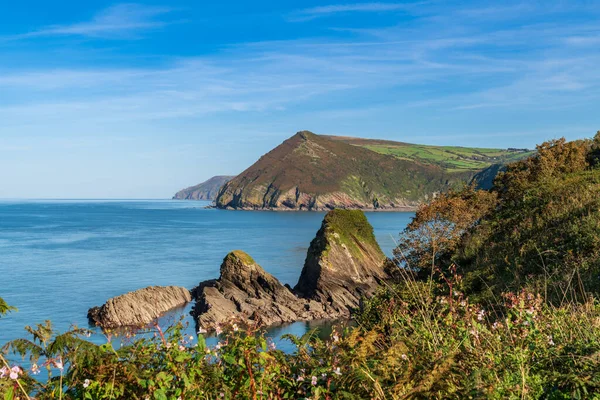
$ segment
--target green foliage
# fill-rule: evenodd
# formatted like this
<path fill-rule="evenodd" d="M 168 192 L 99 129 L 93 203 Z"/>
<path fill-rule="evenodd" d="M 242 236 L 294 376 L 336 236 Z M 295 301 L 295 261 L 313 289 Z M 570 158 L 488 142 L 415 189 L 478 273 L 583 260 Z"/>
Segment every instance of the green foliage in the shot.
<path fill-rule="evenodd" d="M 0 318 L 8 313 L 12 311 L 16 311 L 17 310 L 15 307 L 9 306 L 0 296 Z"/>

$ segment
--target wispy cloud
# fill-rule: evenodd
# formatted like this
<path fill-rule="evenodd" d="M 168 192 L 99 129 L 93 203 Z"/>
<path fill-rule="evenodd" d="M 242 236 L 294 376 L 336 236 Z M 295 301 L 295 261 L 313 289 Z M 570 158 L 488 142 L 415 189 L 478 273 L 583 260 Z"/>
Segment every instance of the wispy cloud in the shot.
<path fill-rule="evenodd" d="M 424 4 L 424 2 L 416 3 L 392 3 L 370 2 L 366 3 L 342 4 L 321 6 L 303 9 L 296 12 L 290 20 L 298 22 L 310 20 L 335 14 L 358 12 L 387 12 L 413 9 L 416 5 Z"/>
<path fill-rule="evenodd" d="M 120 39 L 127 38 L 134 38 L 141 31 L 160 28 L 172 22 L 161 20 L 158 18 L 174 10 L 168 7 L 149 6 L 132 3 L 125 3 L 112 6 L 102 11 L 96 15 L 89 21 L 75 23 L 71 24 L 46 26 L 38 30 L 16 35 L 10 38 L 19 39 L 53 36 L 80 36 L 98 38 Z"/>

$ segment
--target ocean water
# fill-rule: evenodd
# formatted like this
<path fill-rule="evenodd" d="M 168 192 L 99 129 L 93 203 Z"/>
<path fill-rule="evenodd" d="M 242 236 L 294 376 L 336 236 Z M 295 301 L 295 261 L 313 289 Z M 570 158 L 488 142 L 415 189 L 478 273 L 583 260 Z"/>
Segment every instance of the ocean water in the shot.
<path fill-rule="evenodd" d="M 86 315 L 90 307 L 103 304 L 108 298 L 151 285 L 176 285 L 192 288 L 201 281 L 218 277 L 221 261 L 230 250 L 239 249 L 246 251 L 264 268 L 284 283 L 295 284 L 302 268 L 308 246 L 321 224 L 324 213 L 290 212 L 252 212 L 206 209 L 207 202 L 169 201 L 143 201 L 59 200 L 53 201 L 0 201 L 0 295 L 11 305 L 18 307 L 19 311 L 0 319 L 0 345 L 25 334 L 24 327 L 50 320 L 57 329 L 64 331 L 72 325 L 88 327 Z M 371 212 L 367 214 L 382 249 L 390 256 L 398 235 L 411 219 L 412 213 Z M 303 334 L 308 328 L 308 324 L 298 323 L 272 329 L 270 334 L 275 338 L 285 333 Z M 165 316 L 166 323 L 182 315 L 192 324 L 188 306 Z M 98 331 L 91 339 L 99 343 L 106 340 Z"/>

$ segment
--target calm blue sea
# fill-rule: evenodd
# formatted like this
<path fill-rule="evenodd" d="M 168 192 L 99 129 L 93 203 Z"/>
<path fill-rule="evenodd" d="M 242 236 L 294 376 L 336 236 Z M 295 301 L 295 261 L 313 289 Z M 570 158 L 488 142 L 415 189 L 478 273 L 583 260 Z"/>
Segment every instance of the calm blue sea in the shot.
<path fill-rule="evenodd" d="M 204 209 L 208 202 L 168 201 L 146 201 L 63 200 L 59 201 L 0 201 L 0 296 L 20 310 L 0 320 L 0 345 L 15 338 L 24 336 L 24 327 L 50 319 L 58 330 L 67 330 L 71 324 L 88 327 L 86 316 L 88 308 L 103 304 L 108 298 L 151 285 L 178 285 L 191 288 L 203 280 L 218 277 L 221 261 L 230 250 L 239 249 L 246 251 L 262 266 L 284 283 L 295 284 L 299 276 L 309 243 L 319 228 L 324 213 L 290 212 L 251 212 Z M 383 250 L 390 255 L 399 232 L 406 226 L 413 213 L 372 212 L 367 214 Z M 302 334 L 308 328 L 305 323 L 272 330 L 274 337 L 288 332 Z M 166 318 L 175 318 L 182 314 L 187 315 L 188 309 L 181 309 Z M 92 339 L 101 343 L 105 339 L 99 333 Z"/>

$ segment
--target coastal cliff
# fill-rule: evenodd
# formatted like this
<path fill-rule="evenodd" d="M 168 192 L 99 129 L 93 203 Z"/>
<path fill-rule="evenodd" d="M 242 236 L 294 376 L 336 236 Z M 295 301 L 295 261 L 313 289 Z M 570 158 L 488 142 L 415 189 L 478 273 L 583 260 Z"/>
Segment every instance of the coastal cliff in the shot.
<path fill-rule="evenodd" d="M 389 278 L 384 269 L 385 257 L 375 240 L 372 228 L 361 210 L 333 210 L 326 215 L 316 236 L 311 243 L 299 281 L 294 289 L 282 284 L 260 266 L 247 254 L 238 250 L 227 255 L 222 263 L 219 279 L 203 282 L 191 292 L 196 302 L 192 314 L 203 329 L 213 329 L 220 324 L 235 319 L 256 322 L 265 325 L 270 325 L 297 321 L 348 318 L 352 310 L 358 307 L 362 296 L 370 297 L 381 282 Z"/>
<path fill-rule="evenodd" d="M 214 200 L 222 186 L 235 177 L 233 176 L 214 176 L 206 181 L 194 186 L 186 188 L 176 193 L 173 197 L 173 199 L 180 200 Z"/>

